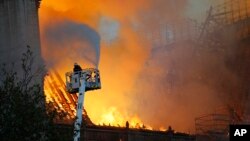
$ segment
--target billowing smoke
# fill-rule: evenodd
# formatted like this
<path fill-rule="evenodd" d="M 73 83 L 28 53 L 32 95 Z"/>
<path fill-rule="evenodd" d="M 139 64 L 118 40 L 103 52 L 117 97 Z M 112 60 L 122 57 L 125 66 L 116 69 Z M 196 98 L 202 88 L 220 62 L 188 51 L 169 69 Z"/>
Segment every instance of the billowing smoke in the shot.
<path fill-rule="evenodd" d="M 214 110 L 231 102 L 230 99 L 236 99 L 232 95 L 236 96 L 238 83 L 238 80 L 236 76 L 232 71 L 228 69 L 225 63 L 226 57 L 222 52 L 210 51 L 206 49 L 201 49 L 202 47 L 190 42 L 182 42 L 160 48 L 158 48 L 153 50 L 149 58 L 145 64 L 142 72 L 138 77 L 133 92 L 133 103 L 136 103 L 134 111 L 140 114 L 144 122 L 151 123 L 157 128 L 164 126 L 166 127 L 170 125 L 175 129 L 188 132 L 194 132 L 194 120 L 195 118 L 205 114 L 214 112 Z"/>
<path fill-rule="evenodd" d="M 221 31 L 221 35 L 213 34 L 217 39 L 221 45 L 214 44 L 209 46 L 205 43 L 201 44 L 190 40 L 174 39 L 174 33 L 183 27 L 178 26 L 179 20 L 183 17 L 179 16 L 177 18 L 169 20 L 174 23 L 175 27 L 169 30 L 173 41 L 166 44 L 154 44 L 161 42 L 161 35 L 157 35 L 158 31 L 164 30 L 164 24 L 159 24 L 162 20 L 156 23 L 152 22 L 143 22 L 144 30 L 150 33 L 156 33 L 150 39 L 152 44 L 150 53 L 141 72 L 137 78 L 134 87 L 131 92 L 133 94 L 131 99 L 134 107 L 133 112 L 138 113 L 143 121 L 152 125 L 156 128 L 172 125 L 175 129 L 188 132 L 194 132 L 194 119 L 205 114 L 212 113 L 220 108 L 230 106 L 234 108 L 240 117 L 243 111 L 249 113 L 249 106 L 243 105 L 247 103 L 243 98 L 248 98 L 249 89 L 248 88 L 250 80 L 246 72 L 249 69 L 247 61 L 249 57 L 248 53 L 243 53 L 238 50 L 244 50 L 244 52 L 250 51 L 238 43 L 234 32 L 230 31 L 233 28 L 228 27 Z M 180 38 L 188 38 L 190 31 L 181 31 L 185 35 Z M 183 11 L 179 11 L 181 16 Z M 171 22 L 166 20 L 166 23 Z M 204 13 L 204 17 L 207 15 Z"/>
<path fill-rule="evenodd" d="M 44 45 L 46 48 L 46 55 L 45 59 L 48 67 L 52 67 L 59 64 L 63 64 L 65 61 L 69 62 L 73 65 L 74 62 L 81 62 L 85 67 L 88 66 L 98 67 L 100 55 L 100 37 L 98 33 L 93 29 L 85 24 L 73 22 L 73 21 L 66 20 L 64 21 L 58 21 L 51 25 L 47 25 L 44 30 L 43 33 L 43 41 Z"/>
<path fill-rule="evenodd" d="M 127 119 L 135 115 L 140 118 L 142 122 L 155 128 L 171 126 L 178 131 L 194 131 L 194 118 L 203 114 L 209 113 L 219 106 L 227 105 L 232 99 L 236 99 L 239 87 L 239 74 L 235 73 L 228 65 L 234 54 L 232 49 L 216 51 L 202 46 L 190 41 L 184 41 L 178 42 L 168 45 L 161 44 L 161 38 L 156 37 L 166 37 L 164 31 L 166 23 L 171 22 L 178 30 L 182 28 L 177 25 L 183 19 L 195 17 L 199 21 L 203 21 L 210 4 L 213 4 L 219 1 L 199 0 L 129 0 L 120 2 L 112 0 L 94 2 L 91 0 L 77 0 L 73 2 L 69 0 L 48 1 L 44 0 L 41 7 L 41 17 L 44 58 L 50 61 L 53 59 L 57 66 L 65 65 L 70 69 L 71 62 L 66 60 L 72 57 L 74 61 L 81 59 L 83 64 L 87 61 L 98 63 L 98 58 L 97 47 L 99 43 L 99 39 L 98 32 L 102 36 L 108 35 L 105 40 L 100 42 L 102 47 L 99 68 L 101 73 L 102 87 L 100 91 L 86 95 L 86 108 L 91 119 L 97 123 L 104 120 L 100 119 L 109 109 L 113 109 L 111 113 L 119 110 L 119 117 Z M 172 39 L 173 30 L 169 30 L 169 35 Z M 65 54 L 61 54 L 61 49 L 66 49 Z M 62 75 L 67 70 L 60 70 Z M 81 58 L 73 58 L 81 54 Z M 63 61 L 57 65 L 59 59 Z M 53 18 L 54 22 L 50 23 Z"/>

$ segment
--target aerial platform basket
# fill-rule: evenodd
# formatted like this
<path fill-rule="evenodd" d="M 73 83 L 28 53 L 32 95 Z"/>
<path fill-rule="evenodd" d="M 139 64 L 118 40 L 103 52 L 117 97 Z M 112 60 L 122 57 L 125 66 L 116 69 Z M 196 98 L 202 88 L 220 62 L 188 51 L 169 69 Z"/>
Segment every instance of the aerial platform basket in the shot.
<path fill-rule="evenodd" d="M 85 83 L 85 91 L 96 90 L 96 89 L 100 89 L 101 87 L 100 77 L 99 70 L 94 68 L 89 68 L 87 69 L 83 69 L 82 71 L 74 72 L 68 72 L 64 75 L 66 75 L 66 89 L 69 93 L 73 94 L 77 93 L 81 85 L 80 84 L 80 80 L 83 79 L 84 79 Z"/>

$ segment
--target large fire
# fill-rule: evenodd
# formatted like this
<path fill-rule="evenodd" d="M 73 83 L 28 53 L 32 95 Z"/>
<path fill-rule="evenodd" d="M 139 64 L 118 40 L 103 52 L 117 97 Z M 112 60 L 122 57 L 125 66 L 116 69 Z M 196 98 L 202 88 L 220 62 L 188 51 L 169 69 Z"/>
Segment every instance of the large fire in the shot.
<path fill-rule="evenodd" d="M 101 90 L 86 93 L 86 96 L 84 105 L 91 120 L 96 124 L 101 124 L 116 126 L 125 126 L 126 121 L 130 122 L 130 127 L 140 127 L 149 128 L 146 123 L 144 123 L 136 112 L 129 109 L 129 105 L 132 105 L 130 97 L 126 93 L 132 89 L 136 77 L 141 70 L 145 60 L 148 55 L 148 50 L 146 44 L 139 41 L 138 35 L 134 33 L 129 22 L 122 18 L 129 14 L 133 15 L 134 12 L 144 7 L 147 7 L 147 4 L 140 5 L 144 2 L 134 2 L 133 6 L 128 9 L 120 9 L 119 3 L 112 1 L 107 2 L 111 4 L 106 6 L 106 2 L 81 1 L 73 2 L 69 0 L 59 1 L 55 1 L 43 0 L 41 6 L 39 15 L 40 19 L 42 46 L 43 57 L 48 65 L 49 73 L 44 82 L 44 88 L 47 102 L 52 101 L 57 106 L 69 113 L 69 118 L 74 118 L 76 101 L 77 99 L 76 95 L 70 95 L 65 91 L 64 76 L 65 72 L 72 70 L 74 62 L 78 62 L 84 69 L 88 64 L 88 57 L 95 56 L 88 43 L 81 41 L 80 42 L 74 39 L 70 40 L 70 36 L 62 40 L 57 40 L 57 42 L 50 42 L 51 36 L 47 38 L 48 28 L 51 27 L 57 27 L 65 21 L 71 21 L 72 23 L 83 24 L 87 25 L 89 29 L 91 28 L 99 33 L 102 39 L 100 43 L 101 48 L 99 69 L 101 74 L 102 88 Z M 84 56 L 80 53 L 78 45 L 83 45 L 84 47 L 83 51 L 87 57 L 84 59 L 78 56 Z M 119 11 L 114 13 L 112 7 Z"/>
<path fill-rule="evenodd" d="M 76 111 L 77 95 L 75 94 L 70 94 L 66 91 L 65 86 L 65 81 L 60 77 L 59 73 L 55 70 L 51 70 L 45 78 L 44 81 L 44 90 L 46 98 L 47 103 L 51 102 L 57 108 L 67 113 L 67 118 L 70 122 L 71 121 L 75 118 Z M 141 128 L 151 130 L 153 129 L 149 126 L 144 125 L 140 118 L 136 115 L 129 117 L 118 111 L 117 107 L 109 107 L 103 112 L 98 121 L 95 121 L 95 124 L 99 125 L 114 126 L 121 127 L 125 127 L 125 123 L 128 121 L 130 125 L 130 128 Z M 83 113 L 86 114 L 86 112 Z"/>
<path fill-rule="evenodd" d="M 176 44 L 170 47 L 160 46 L 156 43 L 173 38 L 173 34 L 176 30 L 166 30 L 171 27 L 164 24 L 170 21 L 178 21 L 188 15 L 190 8 L 192 14 L 199 14 L 209 8 L 209 0 L 205 1 L 185 0 L 128 0 L 124 1 L 110 0 L 69 0 L 43 0 L 39 12 L 41 32 L 42 54 L 48 68 L 49 74 L 45 79 L 45 92 L 47 97 L 47 101 L 53 101 L 55 105 L 64 109 L 70 114 L 69 118 L 74 118 L 76 99 L 76 95 L 70 95 L 66 93 L 64 86 L 64 78 L 65 72 L 72 70 L 73 64 L 76 62 L 84 68 L 93 67 L 98 67 L 101 73 L 102 89 L 97 91 L 93 91 L 86 93 L 85 101 L 84 105 L 89 117 L 95 124 L 117 126 L 125 126 L 126 121 L 129 121 L 131 127 L 143 127 L 149 124 L 154 128 L 161 128 L 162 131 L 171 124 L 176 130 L 187 131 L 194 131 L 193 122 L 195 116 L 204 113 L 204 109 L 208 110 L 212 109 L 221 103 L 217 98 L 218 92 L 217 85 L 208 86 L 206 81 L 201 83 L 202 78 L 210 78 L 211 72 L 211 82 L 220 83 L 214 76 L 218 72 L 212 73 L 209 68 L 218 68 L 212 63 L 222 59 L 213 56 L 217 54 L 209 54 L 205 52 L 195 56 L 196 48 L 190 43 Z M 222 67 L 221 72 L 228 72 L 226 68 Z M 205 7 L 200 9 L 193 8 L 201 6 Z M 224 66 L 225 61 L 221 61 L 223 65 L 217 65 Z M 92 66 L 87 66 L 92 62 Z M 58 73 L 52 70 L 56 69 Z M 164 30 L 167 31 L 165 35 Z"/>

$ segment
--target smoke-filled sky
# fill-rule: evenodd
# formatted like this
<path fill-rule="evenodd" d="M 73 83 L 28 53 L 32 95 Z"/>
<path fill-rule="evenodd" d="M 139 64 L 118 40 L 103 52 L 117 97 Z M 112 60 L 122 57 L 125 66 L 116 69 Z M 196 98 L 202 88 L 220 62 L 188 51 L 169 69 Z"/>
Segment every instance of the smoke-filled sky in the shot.
<path fill-rule="evenodd" d="M 88 67 L 98 67 L 101 73 L 102 89 L 97 91 L 86 93 L 85 106 L 90 117 L 97 124 L 108 120 L 115 123 L 124 124 L 126 120 L 136 119 L 155 128 L 167 127 L 171 124 L 175 130 L 187 132 L 194 132 L 194 118 L 211 111 L 216 107 L 220 105 L 220 97 L 215 96 L 219 93 L 217 86 L 207 84 L 214 83 L 216 79 L 205 79 L 210 77 L 218 66 L 224 66 L 223 61 L 220 55 L 200 54 L 197 57 L 193 56 L 193 46 L 185 44 L 179 44 L 171 49 L 167 48 L 156 48 L 152 40 L 146 38 L 147 33 L 161 30 L 163 24 L 169 22 L 173 23 L 182 19 L 192 18 L 202 22 L 210 5 L 220 2 L 217 0 L 127 0 L 122 1 L 112 0 L 43 0 L 39 11 L 42 45 L 42 52 L 48 68 L 54 68 L 59 71 L 62 77 L 64 77 L 64 73 L 72 70 L 74 61 L 80 63 L 83 68 Z M 224 72 L 225 77 L 232 74 L 225 68 L 221 67 L 218 71 L 219 73 Z M 116 118 L 110 120 L 110 115 Z M 206 58 L 208 55 L 210 59 Z"/>

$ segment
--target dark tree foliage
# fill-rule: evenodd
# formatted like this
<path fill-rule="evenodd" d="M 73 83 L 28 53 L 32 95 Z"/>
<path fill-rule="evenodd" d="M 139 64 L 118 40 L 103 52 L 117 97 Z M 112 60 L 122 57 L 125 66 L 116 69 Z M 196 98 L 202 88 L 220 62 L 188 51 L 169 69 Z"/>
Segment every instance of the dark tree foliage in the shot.
<path fill-rule="evenodd" d="M 0 141 L 37 141 L 58 140 L 62 140 L 57 132 L 53 122 L 56 118 L 64 116 L 56 111 L 51 104 L 46 104 L 42 86 L 41 84 L 35 84 L 32 80 L 37 78 L 39 75 L 43 75 L 43 68 L 36 71 L 32 71 L 33 59 L 33 55 L 30 47 L 27 47 L 27 51 L 23 54 L 21 62 L 22 62 L 22 66 L 23 74 L 21 78 L 18 78 L 19 74 L 18 76 L 14 69 L 6 69 L 6 65 L 3 65 L 0 72 L 1 73 L 0 84 Z M 12 68 L 15 66 L 12 63 Z"/>

